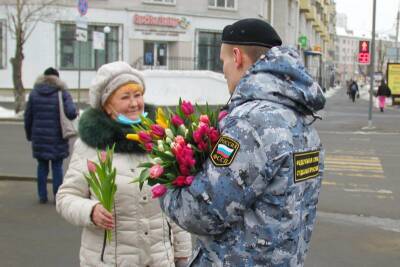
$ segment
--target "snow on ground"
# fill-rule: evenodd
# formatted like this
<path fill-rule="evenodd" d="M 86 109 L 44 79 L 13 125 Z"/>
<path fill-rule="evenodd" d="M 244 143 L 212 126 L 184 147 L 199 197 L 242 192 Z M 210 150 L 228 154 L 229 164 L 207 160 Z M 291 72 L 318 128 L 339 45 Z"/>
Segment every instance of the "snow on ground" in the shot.
<path fill-rule="evenodd" d="M 324 93 L 325 98 L 329 98 L 336 94 L 341 88 L 340 86 L 335 86 L 337 87 L 332 87 Z"/>
<path fill-rule="evenodd" d="M 20 117 L 15 114 L 14 110 L 7 109 L 0 106 L 0 118 L 16 118 Z"/>

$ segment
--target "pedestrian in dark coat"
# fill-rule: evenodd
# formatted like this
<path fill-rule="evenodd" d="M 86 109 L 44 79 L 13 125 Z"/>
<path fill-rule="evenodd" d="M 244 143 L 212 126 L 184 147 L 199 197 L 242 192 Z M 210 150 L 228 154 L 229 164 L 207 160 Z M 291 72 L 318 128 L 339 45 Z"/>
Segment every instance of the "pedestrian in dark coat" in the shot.
<path fill-rule="evenodd" d="M 43 75 L 39 76 L 36 81 L 33 89 L 29 96 L 24 116 L 25 129 L 27 140 L 32 142 L 32 149 L 33 157 L 38 160 L 37 174 L 39 203 L 47 203 L 47 178 L 49 171 L 49 163 L 51 160 L 51 164 L 53 179 L 53 194 L 55 195 L 59 187 L 62 183 L 63 176 L 63 172 L 62 168 L 63 160 L 69 156 L 69 150 L 68 139 L 63 139 L 61 130 L 60 119 L 58 91 L 61 90 L 65 113 L 66 117 L 72 120 L 76 118 L 78 113 L 71 96 L 67 91 L 66 84 L 59 79 L 59 74 L 57 70 L 53 68 L 47 68 Z"/>
<path fill-rule="evenodd" d="M 378 87 L 377 94 L 378 99 L 379 103 L 379 107 L 381 112 L 384 112 L 384 110 L 386 102 L 386 97 L 390 97 L 391 95 L 391 91 L 387 84 L 386 84 L 384 80 L 382 80 L 381 83 L 382 84 Z"/>
<path fill-rule="evenodd" d="M 356 98 L 356 94 L 358 98 L 359 94 L 359 88 L 357 83 L 354 79 L 350 84 L 349 89 L 351 99 L 354 104 Z"/>

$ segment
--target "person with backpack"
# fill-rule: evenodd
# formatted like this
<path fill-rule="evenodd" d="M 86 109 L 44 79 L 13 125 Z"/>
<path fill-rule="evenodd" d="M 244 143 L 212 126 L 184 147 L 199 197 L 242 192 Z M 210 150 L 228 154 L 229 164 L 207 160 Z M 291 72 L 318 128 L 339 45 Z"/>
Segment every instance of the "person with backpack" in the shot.
<path fill-rule="evenodd" d="M 351 99 L 354 104 L 355 102 L 356 95 L 359 96 L 359 88 L 357 83 L 354 79 L 350 84 L 349 88 L 350 94 Z"/>

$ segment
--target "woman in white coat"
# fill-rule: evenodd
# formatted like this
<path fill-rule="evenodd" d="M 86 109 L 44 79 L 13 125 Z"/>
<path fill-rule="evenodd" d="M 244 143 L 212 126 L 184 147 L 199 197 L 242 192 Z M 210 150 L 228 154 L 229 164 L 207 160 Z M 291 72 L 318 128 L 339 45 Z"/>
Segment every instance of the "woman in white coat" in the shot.
<path fill-rule="evenodd" d="M 140 115 L 144 115 L 144 104 L 143 95 L 145 91 L 145 85 L 142 75 L 124 62 L 115 62 L 102 66 L 98 71 L 89 93 L 91 107 L 82 114 L 79 124 L 79 132 L 80 138 L 75 143 L 72 157 L 62 185 L 57 193 L 56 202 L 57 211 L 70 223 L 83 227 L 80 252 L 80 266 L 167 266 L 182 265 L 191 254 L 191 244 L 190 235 L 171 222 L 167 221 L 167 217 L 161 212 L 158 201 L 151 199 L 150 188 L 144 186 L 141 192 L 138 185 L 129 183 L 138 175 L 137 165 L 146 159 L 144 152 L 136 143 L 126 139 L 126 134 L 132 132 L 131 124 L 140 123 Z M 112 214 L 105 210 L 96 198 L 84 177 L 83 173 L 87 171 L 86 160 L 97 161 L 97 150 L 112 147 L 115 143 L 113 163 L 117 171 L 116 181 L 117 187 Z M 101 261 L 104 233 L 105 229 L 112 229 L 112 241 L 105 246 L 103 261 Z"/>

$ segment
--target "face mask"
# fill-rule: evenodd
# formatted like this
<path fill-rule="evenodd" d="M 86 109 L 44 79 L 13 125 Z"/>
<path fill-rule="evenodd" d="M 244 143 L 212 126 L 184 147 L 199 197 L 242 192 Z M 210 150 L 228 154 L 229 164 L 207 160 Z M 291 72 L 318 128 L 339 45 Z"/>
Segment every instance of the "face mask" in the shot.
<path fill-rule="evenodd" d="M 137 124 L 141 123 L 141 118 L 135 119 L 137 120 L 132 120 L 122 114 L 118 114 L 117 118 L 116 116 L 116 121 L 122 124 L 126 125 L 130 125 Z M 143 117 L 147 117 L 148 112 L 143 112 L 142 115 Z"/>

